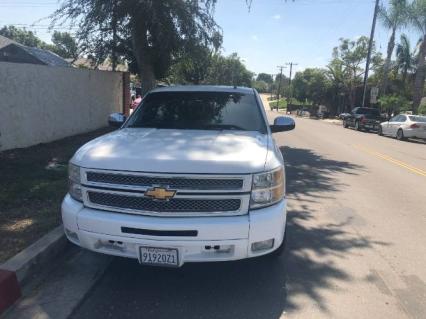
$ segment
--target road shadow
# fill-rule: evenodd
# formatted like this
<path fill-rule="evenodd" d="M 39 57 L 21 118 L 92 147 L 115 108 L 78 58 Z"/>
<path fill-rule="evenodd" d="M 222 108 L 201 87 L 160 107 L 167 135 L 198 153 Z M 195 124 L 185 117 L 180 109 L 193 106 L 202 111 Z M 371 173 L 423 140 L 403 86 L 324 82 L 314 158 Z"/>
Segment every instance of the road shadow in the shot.
<path fill-rule="evenodd" d="M 79 309 L 73 314 L 73 318 L 190 318 L 235 318 L 248 319 L 252 318 L 273 319 L 280 318 L 284 312 L 295 312 L 300 309 L 299 297 L 306 299 L 326 314 L 328 310 L 326 302 L 322 297 L 323 290 L 336 290 L 336 281 L 348 281 L 353 280 L 345 270 L 332 263 L 325 263 L 318 257 L 337 256 L 348 259 L 351 255 L 380 244 L 368 238 L 346 233 L 343 229 L 348 221 L 341 221 L 321 226 L 307 227 L 305 223 L 316 217 L 316 212 L 310 208 L 308 202 L 298 210 L 290 209 L 288 213 L 287 236 L 287 248 L 284 255 L 275 259 L 269 256 L 244 261 L 220 263 L 188 264 L 179 269 L 171 269 L 142 267 L 134 260 L 115 258 L 103 278 L 85 300 Z M 341 186 L 332 175 L 336 172 L 342 174 L 356 174 L 362 167 L 350 163 L 326 159 L 309 150 L 286 147 L 282 149 L 287 163 L 287 186 L 289 196 L 293 198 L 317 198 L 340 190 Z"/>
<path fill-rule="evenodd" d="M 303 195 L 303 200 L 307 202 L 313 201 L 317 198 L 333 197 L 333 193 L 341 191 L 345 185 L 337 181 L 336 174 L 356 175 L 365 170 L 362 166 L 348 162 L 329 159 L 315 153 L 311 150 L 298 148 L 293 148 L 285 146 L 280 148 L 285 159 L 286 167 L 286 177 L 287 195 L 293 199 L 301 199 Z"/>

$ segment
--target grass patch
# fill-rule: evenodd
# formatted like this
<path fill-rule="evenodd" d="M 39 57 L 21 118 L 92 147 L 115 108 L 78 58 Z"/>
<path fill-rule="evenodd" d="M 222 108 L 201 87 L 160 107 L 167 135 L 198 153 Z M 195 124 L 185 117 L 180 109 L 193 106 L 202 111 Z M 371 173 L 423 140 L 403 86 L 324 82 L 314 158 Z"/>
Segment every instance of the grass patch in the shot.
<path fill-rule="evenodd" d="M 60 224 L 60 204 L 68 189 L 67 172 L 67 162 L 81 145 L 94 138 L 110 131 L 110 128 L 99 130 L 85 134 L 69 137 L 55 142 L 37 145 L 32 147 L 1 152 L 0 153 L 0 263 L 11 257 L 38 239 L 53 228 Z"/>
<path fill-rule="evenodd" d="M 281 109 L 286 109 L 287 107 L 287 99 L 283 98 L 278 101 L 278 108 Z M 270 108 L 276 108 L 277 106 L 277 100 L 270 102 L 269 103 Z"/>

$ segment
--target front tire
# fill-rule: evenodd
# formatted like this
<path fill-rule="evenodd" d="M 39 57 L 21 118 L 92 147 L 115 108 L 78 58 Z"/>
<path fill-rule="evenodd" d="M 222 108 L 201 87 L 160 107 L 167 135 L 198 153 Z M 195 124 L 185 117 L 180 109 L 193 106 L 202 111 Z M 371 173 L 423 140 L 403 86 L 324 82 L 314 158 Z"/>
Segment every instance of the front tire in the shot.
<path fill-rule="evenodd" d="M 348 125 L 345 119 L 343 121 L 343 126 L 344 128 L 348 128 Z"/>
<path fill-rule="evenodd" d="M 398 139 L 396 140 L 403 141 L 407 139 L 405 137 L 402 129 L 399 129 L 397 132 L 396 138 Z"/>
<path fill-rule="evenodd" d="M 378 129 L 378 134 L 379 136 L 383 136 L 383 132 L 381 124 Z"/>

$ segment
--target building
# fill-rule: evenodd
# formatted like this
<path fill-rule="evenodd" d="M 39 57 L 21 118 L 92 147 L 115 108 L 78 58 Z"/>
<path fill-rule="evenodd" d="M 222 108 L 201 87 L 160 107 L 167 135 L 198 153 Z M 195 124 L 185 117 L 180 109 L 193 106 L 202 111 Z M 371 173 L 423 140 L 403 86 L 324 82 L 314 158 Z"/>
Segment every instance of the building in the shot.
<path fill-rule="evenodd" d="M 70 64 L 66 60 L 55 54 L 50 51 L 38 48 L 25 46 L 5 37 L 0 35 L 0 62 L 26 63 L 53 66 L 66 67 L 70 67 Z"/>

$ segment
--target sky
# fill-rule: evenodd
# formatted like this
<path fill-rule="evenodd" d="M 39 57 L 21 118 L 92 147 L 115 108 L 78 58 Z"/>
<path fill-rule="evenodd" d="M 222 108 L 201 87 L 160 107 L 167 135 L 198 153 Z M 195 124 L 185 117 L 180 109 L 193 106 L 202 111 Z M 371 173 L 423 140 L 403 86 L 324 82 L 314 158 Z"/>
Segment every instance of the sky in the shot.
<path fill-rule="evenodd" d="M 226 55 L 236 52 L 244 61 L 247 68 L 256 73 L 263 72 L 273 74 L 278 72 L 277 66 L 292 62 L 297 63 L 292 71 L 296 72 L 308 67 L 323 67 L 330 61 L 333 48 L 339 44 L 339 38 L 355 39 L 363 34 L 369 37 L 374 9 L 374 0 L 294 0 L 253 0 L 250 11 L 247 6 L 245 0 L 218 0 L 214 14 L 216 21 L 222 28 L 224 39 L 222 52 Z M 0 0 L 0 26 L 12 24 L 34 30 L 39 37 L 46 42 L 50 42 L 51 34 L 47 29 L 50 20 L 39 20 L 48 16 L 58 7 L 58 0 Z M 378 21 L 375 37 L 377 49 L 385 54 L 389 35 L 388 31 L 382 27 Z M 405 29 L 401 31 L 409 35 L 413 48 L 421 35 L 410 29 Z M 60 31 L 72 31 L 63 26 Z M 386 5 L 389 0 L 381 0 Z M 289 73 L 288 67 L 283 73 Z"/>

